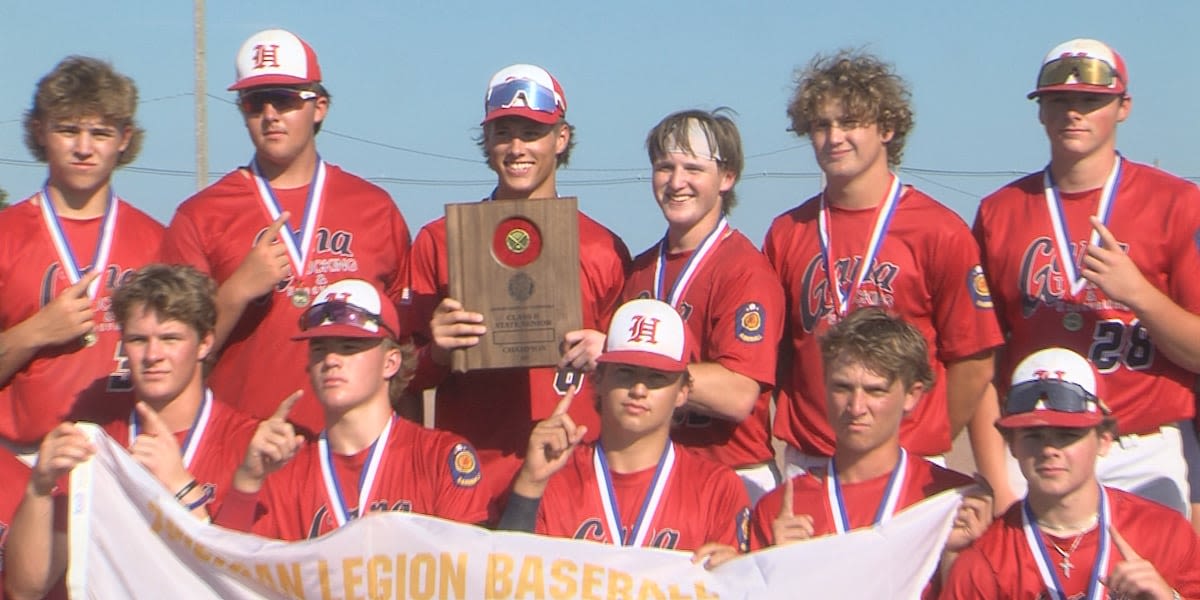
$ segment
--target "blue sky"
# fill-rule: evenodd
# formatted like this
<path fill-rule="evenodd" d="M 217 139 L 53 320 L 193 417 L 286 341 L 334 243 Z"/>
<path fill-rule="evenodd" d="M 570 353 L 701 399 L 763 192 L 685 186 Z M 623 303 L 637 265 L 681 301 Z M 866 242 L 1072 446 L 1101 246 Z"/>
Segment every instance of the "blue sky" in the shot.
<path fill-rule="evenodd" d="M 748 158 L 732 223 L 759 243 L 771 219 L 819 190 L 817 169 L 807 142 L 787 132 L 785 110 L 794 72 L 815 54 L 864 46 L 893 63 L 912 86 L 917 125 L 907 143 L 901 177 L 958 211 L 969 223 L 980 198 L 1020 172 L 1039 169 L 1048 157 L 1033 103 L 1025 99 L 1045 51 L 1072 37 L 1095 37 L 1114 45 L 1129 65 L 1134 108 L 1120 132 L 1119 147 L 1128 156 L 1187 177 L 1200 177 L 1196 99 L 1200 97 L 1200 75 L 1192 70 L 1200 2 L 942 1 L 817 3 L 801 1 L 694 2 L 609 0 L 605 2 L 393 2 L 363 0 L 266 2 L 207 0 L 208 99 L 210 171 L 221 173 L 246 163 L 253 151 L 229 94 L 235 50 L 249 34 L 268 27 L 290 28 L 315 46 L 334 102 L 318 144 L 324 158 L 375 181 L 391 193 L 414 230 L 442 213 L 444 203 L 476 200 L 489 192 L 494 181 L 475 145 L 485 83 L 493 72 L 516 61 L 548 67 L 565 88 L 578 143 L 570 166 L 559 173 L 559 193 L 578 196 L 584 210 L 622 236 L 635 254 L 659 239 L 665 226 L 651 198 L 643 139 L 655 122 L 675 109 L 729 106 L 736 110 Z M 191 1 L 90 3 L 60 0 L 6 0 L 0 7 L 0 55 L 4 56 L 0 94 L 0 185 L 17 201 L 40 187 L 44 172 L 23 147 L 21 121 L 37 79 L 68 53 L 103 57 L 137 80 L 143 101 L 137 115 L 148 136 L 139 160 L 116 175 L 117 193 L 164 222 L 195 188 L 194 161 L 192 6 Z"/>

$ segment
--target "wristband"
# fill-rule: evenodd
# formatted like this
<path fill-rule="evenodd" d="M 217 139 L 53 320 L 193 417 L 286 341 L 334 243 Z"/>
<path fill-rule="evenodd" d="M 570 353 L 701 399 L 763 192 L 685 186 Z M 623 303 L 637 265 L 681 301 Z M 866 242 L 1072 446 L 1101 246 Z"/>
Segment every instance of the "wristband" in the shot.
<path fill-rule="evenodd" d="M 189 512 L 193 511 L 209 502 L 214 497 L 214 491 L 212 487 L 206 485 L 203 489 L 203 494 L 197 501 L 184 505 Z"/>
<path fill-rule="evenodd" d="M 178 501 L 182 501 L 184 497 L 198 485 L 198 481 L 195 479 L 193 479 L 175 494 L 175 499 Z"/>

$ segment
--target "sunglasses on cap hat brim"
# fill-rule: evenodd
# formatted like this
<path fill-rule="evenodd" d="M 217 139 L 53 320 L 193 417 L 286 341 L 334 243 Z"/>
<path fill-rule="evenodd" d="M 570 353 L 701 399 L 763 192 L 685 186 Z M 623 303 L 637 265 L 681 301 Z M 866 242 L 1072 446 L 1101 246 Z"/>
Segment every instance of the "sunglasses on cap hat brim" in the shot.
<path fill-rule="evenodd" d="M 1001 427 L 1012 428 L 1047 426 L 1064 427 L 1090 427 L 1099 424 L 1111 413 L 1101 400 L 1078 384 L 1057 379 L 1038 379 L 1015 384 L 1006 395 L 1005 416 L 996 423 Z"/>
<path fill-rule="evenodd" d="M 309 100 L 314 100 L 320 96 L 315 91 L 281 87 L 279 88 L 269 88 L 251 89 L 238 94 L 238 107 L 244 114 L 260 114 L 268 103 L 279 112 L 286 112 L 299 109 Z"/>
<path fill-rule="evenodd" d="M 1121 80 L 1120 75 L 1114 67 L 1107 62 L 1098 58 L 1085 56 L 1067 56 L 1045 63 L 1039 73 L 1037 89 L 1029 95 L 1033 97 L 1049 91 L 1069 91 L 1073 89 L 1099 93 L 1124 94 L 1123 86 L 1119 84 Z"/>
<path fill-rule="evenodd" d="M 548 89 L 529 79 L 512 79 L 496 85 L 489 90 L 485 103 L 485 108 L 488 119 L 493 118 L 494 113 L 515 109 L 526 109 L 555 116 L 560 115 L 561 103 L 553 89 Z"/>
<path fill-rule="evenodd" d="M 384 321 L 380 315 L 370 312 L 355 305 L 336 300 L 332 300 L 311 306 L 300 316 L 299 323 L 301 332 L 292 339 L 304 339 L 319 337 L 397 338 L 396 334 Z"/>

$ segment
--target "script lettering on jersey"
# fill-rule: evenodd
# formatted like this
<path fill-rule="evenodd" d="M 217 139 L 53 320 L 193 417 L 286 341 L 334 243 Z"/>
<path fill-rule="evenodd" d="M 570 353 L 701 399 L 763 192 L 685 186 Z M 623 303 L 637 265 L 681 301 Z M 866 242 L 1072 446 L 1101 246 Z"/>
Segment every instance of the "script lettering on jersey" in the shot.
<path fill-rule="evenodd" d="M 837 319 L 834 303 L 834 291 L 828 289 L 828 279 L 821 254 L 815 254 L 804 270 L 797 299 L 801 313 L 801 325 L 805 332 L 812 333 L 821 319 L 832 321 Z M 894 285 L 901 269 L 893 262 L 880 262 L 877 258 L 868 275 L 849 302 L 852 307 L 873 306 L 890 307 L 894 305 Z M 850 290 L 852 275 L 858 273 L 863 257 L 843 257 L 834 263 L 835 277 L 844 290 Z"/>
<path fill-rule="evenodd" d="M 606 538 L 602 521 L 598 518 L 592 517 L 581 523 L 572 537 L 578 540 L 587 540 L 604 543 L 617 543 Z M 677 529 L 665 528 L 654 532 L 648 547 L 664 549 L 674 549 L 679 545 L 680 533 Z M 628 536 L 628 530 L 623 528 L 622 536 Z"/>
<path fill-rule="evenodd" d="M 1022 316 L 1029 319 L 1040 306 L 1056 307 L 1062 304 L 1069 291 L 1069 284 L 1063 271 L 1053 239 L 1047 236 L 1043 236 L 1034 239 L 1027 247 L 1022 257 L 1019 280 Z M 1093 284 L 1089 283 L 1085 285 L 1081 303 L 1089 308 L 1097 310 L 1124 306 L 1106 298 L 1101 290 Z M 1082 272 L 1084 259 L 1087 249 L 1087 243 L 1070 242 L 1070 248 L 1078 270 Z M 1129 245 L 1122 243 L 1121 249 L 1128 253 Z"/>
<path fill-rule="evenodd" d="M 340 273 L 357 273 L 359 269 L 353 250 L 354 233 L 343 230 L 332 230 L 322 227 L 317 230 L 313 240 L 313 245 L 304 276 L 314 276 L 305 282 L 314 298 L 329 282 L 328 275 L 334 275 L 333 280 L 341 279 Z M 276 287 L 276 292 L 289 292 L 296 284 L 295 274 L 279 282 Z M 265 226 L 257 232 L 252 242 L 251 247 L 257 244 L 267 230 Z M 259 302 L 266 302 L 265 298 Z"/>
<path fill-rule="evenodd" d="M 322 504 L 311 519 L 307 539 L 314 539 L 337 528 L 337 524 L 327 505 Z M 412 502 L 408 500 L 401 500 L 391 504 L 386 500 L 375 500 L 370 505 L 367 512 L 412 512 Z M 350 515 L 351 519 L 357 518 L 358 512 L 356 508 Z"/>
<path fill-rule="evenodd" d="M 48 267 L 43 276 L 40 291 L 39 306 L 46 306 L 71 285 L 64 270 L 58 262 L 54 262 Z M 104 290 L 113 290 L 126 281 L 132 276 L 134 269 L 123 269 L 119 265 L 109 264 L 101 280 Z M 82 269 L 85 274 L 92 266 L 88 265 Z M 102 310 L 107 311 L 109 305 L 105 302 Z M 99 297 L 105 294 L 98 294 Z"/>

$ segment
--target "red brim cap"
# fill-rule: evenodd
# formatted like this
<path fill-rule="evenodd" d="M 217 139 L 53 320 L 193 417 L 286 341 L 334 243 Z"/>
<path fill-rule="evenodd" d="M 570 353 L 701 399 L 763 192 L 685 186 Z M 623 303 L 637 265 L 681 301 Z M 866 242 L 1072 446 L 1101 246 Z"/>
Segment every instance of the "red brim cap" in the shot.
<path fill-rule="evenodd" d="M 386 329 L 381 328 L 376 332 L 371 332 L 357 326 L 342 324 L 327 324 L 302 331 L 291 337 L 292 340 L 301 340 L 324 337 L 365 338 L 384 339 L 390 337 Z"/>
<path fill-rule="evenodd" d="M 1103 422 L 1103 415 L 1099 412 L 1084 412 L 1072 413 L 1049 410 L 1036 410 L 1007 416 L 996 421 L 996 426 L 1006 429 L 1033 428 L 1038 427 L 1079 428 L 1089 428 L 1097 426 Z"/>
<path fill-rule="evenodd" d="M 675 360 L 658 353 L 630 350 L 617 350 L 603 353 L 596 361 L 600 363 L 623 364 L 644 367 L 666 372 L 681 372 L 686 370 L 687 366 L 685 362 Z"/>

